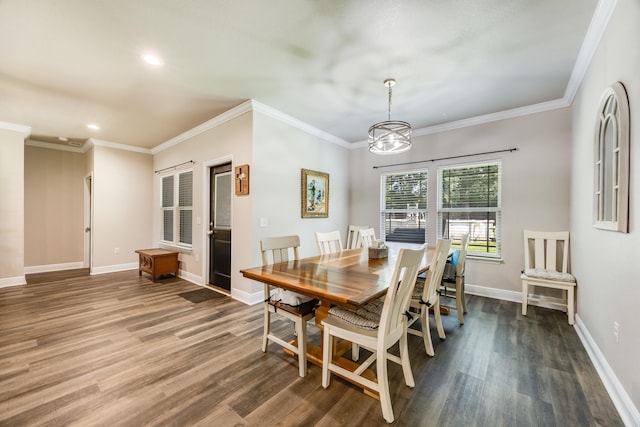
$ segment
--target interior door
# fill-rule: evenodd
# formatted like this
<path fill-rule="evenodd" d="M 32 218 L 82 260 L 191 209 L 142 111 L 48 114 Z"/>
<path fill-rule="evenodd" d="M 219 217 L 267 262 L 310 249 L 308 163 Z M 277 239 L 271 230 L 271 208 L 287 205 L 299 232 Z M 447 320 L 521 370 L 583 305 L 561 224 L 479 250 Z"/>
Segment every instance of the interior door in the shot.
<path fill-rule="evenodd" d="M 210 241 L 209 260 L 209 284 L 228 291 L 231 289 L 231 209 L 233 182 L 231 163 L 210 168 L 210 205 L 209 236 Z"/>

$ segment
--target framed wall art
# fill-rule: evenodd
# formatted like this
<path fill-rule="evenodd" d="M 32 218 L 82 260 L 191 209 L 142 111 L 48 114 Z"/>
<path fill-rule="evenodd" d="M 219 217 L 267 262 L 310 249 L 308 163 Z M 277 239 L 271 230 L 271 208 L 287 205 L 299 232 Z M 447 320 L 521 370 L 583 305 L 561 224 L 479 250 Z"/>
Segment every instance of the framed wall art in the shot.
<path fill-rule="evenodd" d="M 301 214 L 302 218 L 328 218 L 329 212 L 329 174 L 311 170 L 301 169 Z"/>

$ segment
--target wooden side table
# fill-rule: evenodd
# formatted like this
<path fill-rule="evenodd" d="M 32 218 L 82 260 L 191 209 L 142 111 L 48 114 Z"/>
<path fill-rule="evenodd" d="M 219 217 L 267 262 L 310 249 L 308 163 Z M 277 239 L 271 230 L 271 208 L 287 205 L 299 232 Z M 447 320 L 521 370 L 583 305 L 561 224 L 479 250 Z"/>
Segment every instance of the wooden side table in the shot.
<path fill-rule="evenodd" d="M 143 271 L 151 275 L 153 283 L 157 281 L 156 280 L 159 276 L 167 274 L 174 274 L 177 279 L 178 275 L 178 252 L 162 249 L 144 249 L 134 251 L 139 254 L 139 276 L 141 276 Z"/>

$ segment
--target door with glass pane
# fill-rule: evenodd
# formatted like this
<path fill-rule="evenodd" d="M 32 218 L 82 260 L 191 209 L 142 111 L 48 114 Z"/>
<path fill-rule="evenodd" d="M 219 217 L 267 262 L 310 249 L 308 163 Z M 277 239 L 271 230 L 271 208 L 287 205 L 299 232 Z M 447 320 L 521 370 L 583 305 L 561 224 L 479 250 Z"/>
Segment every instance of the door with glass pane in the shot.
<path fill-rule="evenodd" d="M 231 209 L 233 177 L 230 163 L 210 168 L 210 208 L 209 231 L 210 246 L 209 273 L 209 284 L 228 291 L 231 289 Z"/>

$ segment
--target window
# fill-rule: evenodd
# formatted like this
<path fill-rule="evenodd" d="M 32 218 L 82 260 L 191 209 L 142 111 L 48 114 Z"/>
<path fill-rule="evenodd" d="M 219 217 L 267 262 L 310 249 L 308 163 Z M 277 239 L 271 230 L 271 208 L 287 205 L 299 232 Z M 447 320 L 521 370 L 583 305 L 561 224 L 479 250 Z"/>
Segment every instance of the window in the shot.
<path fill-rule="evenodd" d="M 192 242 L 192 210 L 193 198 L 192 194 L 193 178 L 193 171 L 186 171 L 162 177 L 161 183 L 162 205 L 162 241 L 166 243 L 173 244 L 191 246 Z"/>
<path fill-rule="evenodd" d="M 501 162 L 486 163 L 460 166 L 441 167 L 438 171 L 438 236 L 451 239 L 453 247 L 460 244 L 459 240 L 462 234 L 468 233 L 470 242 L 469 247 L 469 255 L 486 257 L 499 258 L 501 254 Z"/>
<path fill-rule="evenodd" d="M 381 239 L 388 241 L 418 243 L 425 243 L 427 239 L 426 227 L 427 215 L 427 171 L 416 171 L 381 175 Z"/>

